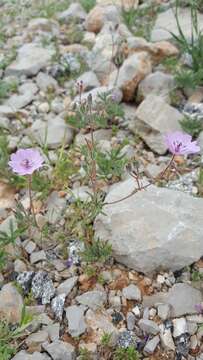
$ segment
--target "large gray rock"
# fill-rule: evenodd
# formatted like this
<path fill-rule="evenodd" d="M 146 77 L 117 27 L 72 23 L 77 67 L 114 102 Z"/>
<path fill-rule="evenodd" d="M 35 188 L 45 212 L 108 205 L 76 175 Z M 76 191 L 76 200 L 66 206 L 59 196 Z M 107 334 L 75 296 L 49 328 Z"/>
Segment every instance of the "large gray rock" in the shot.
<path fill-rule="evenodd" d="M 115 204 L 105 206 L 104 211 L 105 215 L 99 215 L 96 219 L 95 224 L 95 237 L 109 242 L 112 246 L 114 255 L 118 261 L 136 270 L 148 274 L 160 268 L 168 269 L 174 271 L 182 268 L 196 261 L 203 253 L 202 233 L 203 229 L 203 199 L 194 198 L 184 193 L 154 186 L 150 186 L 146 191 L 141 191 L 125 200 L 119 202 Z M 107 204 L 113 202 L 131 194 L 135 189 L 135 183 L 133 179 L 129 179 L 116 185 L 109 193 L 106 199 Z"/>
<path fill-rule="evenodd" d="M 32 354 L 28 354 L 25 350 L 22 350 L 16 354 L 12 359 L 13 360 L 50 360 L 50 358 L 47 354 L 43 353 L 44 354 L 37 352 L 39 351 L 37 351 Z"/>
<path fill-rule="evenodd" d="M 49 48 L 44 48 L 34 43 L 30 43 L 28 44 L 24 44 L 18 51 L 17 59 L 8 66 L 6 70 L 6 75 L 18 75 L 16 76 L 23 75 L 32 76 L 37 74 L 41 69 L 46 68 L 46 67 L 51 60 L 54 54 L 54 50 Z"/>
<path fill-rule="evenodd" d="M 82 305 L 80 306 L 74 305 L 67 308 L 66 309 L 66 317 L 68 321 L 68 330 L 69 334 L 73 337 L 77 337 L 83 334 L 86 330 L 86 325 L 84 317 L 84 312 L 86 308 L 86 307 Z"/>
<path fill-rule="evenodd" d="M 37 86 L 34 83 L 30 82 L 29 82 L 22 85 L 18 88 L 18 94 L 15 94 L 10 97 L 5 103 L 5 105 L 8 105 L 16 111 L 26 106 L 32 102 L 38 90 Z"/>
<path fill-rule="evenodd" d="M 115 25 L 119 24 L 120 20 L 120 15 L 119 11 L 117 7 L 113 5 L 103 7 L 101 6 L 95 6 L 89 13 L 86 19 L 85 26 L 87 31 L 92 32 L 99 33 L 102 28 L 106 22 L 110 21 Z"/>
<path fill-rule="evenodd" d="M 159 41 L 166 40 L 172 38 L 171 32 L 172 32 L 176 35 L 179 35 L 178 28 L 176 22 L 175 16 L 174 15 L 174 11 L 171 9 L 168 10 L 159 14 L 156 21 L 153 29 L 151 35 L 151 40 L 154 41 Z M 190 39 L 191 37 L 191 13 L 189 7 L 185 8 L 179 8 L 178 12 L 180 25 L 183 32 L 186 38 Z M 198 16 L 200 28 L 202 31 L 203 27 L 203 14 L 198 13 Z"/>
<path fill-rule="evenodd" d="M 77 79 L 77 80 L 78 83 L 82 82 L 83 84 L 83 91 L 89 91 L 93 89 L 94 88 L 100 87 L 100 83 L 96 75 L 93 71 L 88 71 L 84 73 Z"/>
<path fill-rule="evenodd" d="M 143 52 L 136 53 L 128 57 L 123 63 L 118 74 L 118 70 L 114 71 L 111 75 L 110 79 L 110 83 L 112 86 L 115 82 L 118 88 L 122 90 L 123 94 L 123 97 L 126 102 L 133 100 L 135 95 L 135 91 L 137 88 L 139 83 L 152 71 L 152 67 L 150 57 L 148 53 L 143 51 Z"/>
<path fill-rule="evenodd" d="M 183 116 L 178 110 L 167 104 L 165 100 L 162 97 L 153 95 L 148 95 L 144 101 L 140 104 L 136 111 L 136 120 L 130 124 L 130 129 L 134 132 L 139 134 L 146 143 L 151 149 L 159 154 L 163 154 L 166 152 L 167 148 L 165 144 L 163 135 L 169 132 L 176 131 L 181 129 L 179 122 L 183 117 Z"/>
<path fill-rule="evenodd" d="M 170 74 L 166 74 L 160 71 L 157 71 L 153 73 L 148 75 L 145 79 L 141 81 L 138 87 L 138 93 L 139 97 L 144 98 L 151 94 L 163 97 L 168 103 L 170 99 L 170 91 L 174 88 L 175 84 L 174 78 L 175 77 Z"/>
<path fill-rule="evenodd" d="M 48 344 L 49 343 L 43 344 L 43 347 L 48 354 L 50 355 L 53 360 L 74 360 L 76 359 L 75 348 L 70 344 L 59 340 L 52 343 Z"/>
<path fill-rule="evenodd" d="M 37 142 L 41 145 L 46 144 L 49 149 L 55 149 L 59 147 L 61 147 L 62 144 L 66 145 L 70 144 L 73 138 L 73 131 L 65 122 L 62 118 L 58 117 L 54 119 L 49 119 L 47 123 L 44 122 L 40 120 L 36 120 L 29 131 L 30 131 L 30 134 L 35 140 Z"/>
<path fill-rule="evenodd" d="M 56 80 L 49 75 L 45 73 L 41 72 L 39 72 L 36 78 L 36 82 L 39 88 L 44 92 L 45 92 L 50 89 L 53 90 L 53 89 L 57 89 L 58 85 Z"/>
<path fill-rule="evenodd" d="M 76 23 L 80 23 L 84 21 L 85 20 L 87 15 L 82 6 L 78 3 L 72 3 L 67 10 L 64 11 L 58 15 L 58 20 L 64 23 L 69 24 L 72 22 Z"/>
<path fill-rule="evenodd" d="M 182 283 L 178 283 L 173 286 L 170 290 L 168 296 L 168 302 L 172 307 L 172 316 L 177 317 L 182 316 L 188 314 L 193 314 L 197 313 L 196 305 L 202 302 L 203 301 L 203 297 L 200 291 L 187 284 Z"/>

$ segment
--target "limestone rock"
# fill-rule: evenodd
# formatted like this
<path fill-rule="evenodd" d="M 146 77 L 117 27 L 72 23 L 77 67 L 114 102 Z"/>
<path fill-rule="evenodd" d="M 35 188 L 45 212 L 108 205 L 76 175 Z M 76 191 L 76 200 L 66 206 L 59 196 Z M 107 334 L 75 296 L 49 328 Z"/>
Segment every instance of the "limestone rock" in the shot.
<path fill-rule="evenodd" d="M 176 284 L 170 289 L 167 302 L 172 306 L 172 316 L 174 317 L 178 317 L 183 316 L 189 314 L 193 314 L 197 313 L 196 305 L 202 302 L 203 301 L 203 297 L 200 291 L 187 284 L 181 283 L 177 283 L 179 284 Z M 187 299 L 187 301 L 184 300 Z"/>
<path fill-rule="evenodd" d="M 191 285 L 182 283 L 177 283 L 170 289 L 168 293 L 161 292 L 151 296 L 143 296 L 143 303 L 144 307 L 148 307 L 155 306 L 161 303 L 164 304 L 168 304 L 170 307 L 170 315 L 173 317 L 178 317 L 183 316 L 189 314 L 197 314 L 196 304 L 202 303 L 203 297 L 200 291 L 192 287 Z M 187 301 L 183 300 L 187 298 Z"/>
<path fill-rule="evenodd" d="M 146 191 L 141 191 L 125 200 L 115 204 L 109 205 L 104 208 L 105 215 L 99 215 L 96 219 L 95 224 L 95 237 L 109 242 L 112 246 L 115 258 L 120 262 L 138 271 L 148 274 L 160 268 L 168 269 L 174 271 L 182 268 L 198 260 L 203 251 L 203 245 L 201 235 L 203 228 L 203 203 L 202 199 L 194 198 L 184 193 L 154 186 L 150 186 Z M 104 202 L 109 203 L 118 200 L 132 193 L 135 188 L 135 183 L 133 179 L 129 179 L 114 186 L 107 196 Z"/>
<path fill-rule="evenodd" d="M 51 19 L 43 18 L 37 18 L 30 20 L 30 21 L 28 25 L 27 31 L 32 34 L 33 32 L 36 36 L 37 33 L 43 32 L 47 33 L 51 33 L 55 36 L 59 36 L 60 31 L 59 26 L 59 24 L 55 21 Z"/>
<path fill-rule="evenodd" d="M 15 94 L 10 97 L 5 103 L 5 105 L 8 105 L 16 111 L 22 108 L 23 108 L 32 102 L 38 90 L 37 86 L 33 83 L 31 81 L 20 86 L 18 90 L 19 94 Z"/>
<path fill-rule="evenodd" d="M 15 190 L 7 184 L 0 182 L 0 210 L 12 208 L 14 206 L 15 202 Z"/>
<path fill-rule="evenodd" d="M 139 134 L 146 143 L 151 149 L 159 154 L 163 154 L 166 152 L 167 148 L 164 142 L 164 135 L 168 132 L 176 131 L 181 129 L 179 122 L 184 116 L 176 109 L 166 103 L 162 97 L 153 95 L 148 95 L 144 101 L 140 104 L 136 111 L 136 120 L 130 124 L 130 129 L 134 132 Z"/>
<path fill-rule="evenodd" d="M 158 334 L 160 330 L 159 327 L 154 321 L 146 319 L 141 319 L 140 321 L 139 319 L 138 325 L 142 330 L 148 334 L 150 334 L 154 335 Z"/>
<path fill-rule="evenodd" d="M 69 334 L 73 337 L 77 337 L 81 335 L 85 332 L 86 328 L 86 326 L 84 318 L 84 312 L 86 308 L 86 307 L 82 305 L 82 306 L 73 305 L 66 308 L 66 315 L 68 322 L 68 330 Z"/>
<path fill-rule="evenodd" d="M 38 86 L 40 89 L 41 90 L 45 92 L 48 90 L 53 89 L 57 89 L 58 85 L 57 86 L 57 81 L 49 75 L 43 72 L 39 72 L 36 78 L 36 82 Z"/>
<path fill-rule="evenodd" d="M 59 295 L 61 294 L 65 294 L 67 297 L 72 290 L 76 284 L 78 279 L 77 275 L 76 277 L 75 275 L 74 277 L 72 277 L 66 280 L 59 285 L 57 289 L 57 294 Z"/>
<path fill-rule="evenodd" d="M 66 145 L 70 144 L 72 140 L 73 136 L 73 131 L 65 122 L 62 118 L 58 117 L 57 118 L 48 120 L 48 122 L 46 123 L 40 120 L 36 120 L 32 126 L 30 130 L 31 134 L 39 144 L 43 144 L 46 143 L 47 147 L 50 149 L 55 149 L 61 146 L 62 142 Z"/>
<path fill-rule="evenodd" d="M 58 15 L 58 20 L 66 24 L 69 24 L 74 21 L 74 23 L 79 23 L 83 22 L 86 18 L 87 15 L 83 8 L 80 4 L 76 2 L 77 3 L 72 3 L 67 10 L 64 11 Z"/>
<path fill-rule="evenodd" d="M 150 73 L 152 69 L 151 64 L 150 58 L 147 52 L 140 52 L 132 55 L 127 58 L 122 65 L 118 74 L 117 70 L 111 75 L 110 82 L 112 84 L 114 83 L 116 78 L 117 78 L 116 86 L 122 90 L 124 100 L 128 102 L 128 101 L 132 100 L 135 94 L 135 90 L 136 90 L 140 81 L 144 79 L 144 77 Z"/>
<path fill-rule="evenodd" d="M 21 315 L 23 306 L 23 301 L 22 297 L 14 286 L 10 283 L 6 284 L 6 286 L 5 284 L 0 292 L 0 318 L 3 319 L 5 318 L 8 322 L 15 323 L 19 323 L 21 319 Z"/>
<path fill-rule="evenodd" d="M 104 7 L 98 5 L 93 8 L 88 15 L 85 24 L 86 30 L 90 32 L 98 33 L 101 29 L 105 23 L 105 22 L 110 21 L 115 24 L 119 24 L 120 20 L 120 15 L 117 7 L 113 5 L 111 5 Z"/>
<path fill-rule="evenodd" d="M 110 316 L 111 315 L 108 315 L 106 311 L 102 312 L 96 311 L 98 312 L 95 312 L 90 309 L 87 312 L 85 317 L 88 328 L 90 328 L 93 332 L 93 341 L 97 343 L 98 344 L 100 344 L 102 335 L 105 333 L 109 333 L 113 334 L 111 339 L 115 338 L 116 335 L 118 335 L 118 329 L 112 324 L 112 320 Z"/>
<path fill-rule="evenodd" d="M 51 60 L 53 55 L 54 55 L 54 50 L 52 49 L 40 47 L 40 46 L 34 43 L 30 43 L 28 44 L 24 44 L 18 51 L 17 59 L 7 67 L 6 71 L 6 75 L 17 75 L 17 76 L 21 75 L 32 76 L 37 74 L 41 69 L 46 68 L 46 67 Z"/>
<path fill-rule="evenodd" d="M 93 71 L 89 71 L 84 73 L 77 79 L 78 84 L 79 83 L 82 82 L 83 84 L 83 91 L 89 91 L 100 86 L 99 80 L 98 79 L 96 75 Z"/>
<path fill-rule="evenodd" d="M 43 344 L 43 347 L 48 354 L 50 355 L 53 360 L 74 360 L 76 359 L 75 348 L 70 344 L 59 340 L 52 343 L 48 344 L 49 343 Z"/>
<path fill-rule="evenodd" d="M 138 87 L 138 96 L 142 98 L 146 98 L 147 96 L 151 94 L 163 97 L 167 102 L 169 102 L 170 96 L 170 92 L 174 87 L 174 78 L 172 75 L 163 73 L 164 72 L 157 71 L 145 77 L 145 79 L 141 81 Z"/>
<path fill-rule="evenodd" d="M 134 284 L 130 284 L 129 286 L 124 288 L 122 292 L 124 297 L 129 300 L 132 300 L 141 301 L 141 292 L 139 288 L 135 285 Z"/>
<path fill-rule="evenodd" d="M 94 290 L 93 291 L 89 291 L 80 295 L 76 297 L 77 302 L 83 305 L 87 306 L 91 309 L 96 310 L 101 307 L 103 306 L 103 305 L 106 301 L 106 293 L 102 291 Z"/>

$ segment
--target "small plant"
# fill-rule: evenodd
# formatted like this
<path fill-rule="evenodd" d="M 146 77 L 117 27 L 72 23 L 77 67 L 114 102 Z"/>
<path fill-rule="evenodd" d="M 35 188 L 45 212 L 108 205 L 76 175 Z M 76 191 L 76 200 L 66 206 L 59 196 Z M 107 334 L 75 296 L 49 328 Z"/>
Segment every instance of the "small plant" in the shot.
<path fill-rule="evenodd" d="M 63 187 L 67 187 L 69 182 L 70 177 L 73 175 L 77 172 L 78 168 L 74 163 L 75 154 L 74 153 L 74 148 L 72 152 L 70 149 L 68 154 L 65 150 L 63 145 L 59 151 L 58 150 L 57 158 L 54 170 L 53 171 L 53 178 L 52 182 L 53 182 L 55 187 L 59 187 L 59 188 Z"/>
<path fill-rule="evenodd" d="M 111 95 L 107 92 L 98 96 L 99 100 L 95 110 L 91 108 L 91 104 L 88 102 L 90 99 L 84 102 L 80 101 L 80 102 L 76 107 L 73 114 L 68 116 L 66 119 L 67 123 L 75 128 L 80 129 L 84 129 L 92 126 L 93 129 L 100 128 L 106 128 L 109 122 L 113 122 L 116 117 L 122 117 L 124 114 L 124 112 L 121 104 L 118 104 Z"/>
<path fill-rule="evenodd" d="M 86 12 L 89 12 L 96 4 L 96 0 L 80 0 L 80 3 Z"/>
<path fill-rule="evenodd" d="M 88 263 L 100 262 L 104 262 L 108 260 L 111 257 L 112 253 L 112 249 L 111 245 L 106 242 L 103 242 L 99 240 L 96 240 L 92 242 L 92 244 L 87 245 L 85 250 L 82 254 L 82 258 Z"/>
<path fill-rule="evenodd" d="M 81 201 L 80 199 L 77 199 L 70 205 L 66 220 L 67 220 L 67 232 L 70 237 L 75 237 L 80 239 L 88 243 L 92 241 L 93 235 L 93 223 L 97 215 L 102 214 L 103 204 L 103 199 L 98 192 L 95 195 L 89 194 L 90 198 L 85 201 Z"/>
<path fill-rule="evenodd" d="M 124 6 L 123 8 L 122 6 L 122 15 L 124 22 L 127 26 L 129 29 L 130 30 L 132 31 L 134 26 L 135 26 L 135 20 L 137 16 L 137 11 L 134 7 L 133 5 L 129 10 L 125 10 Z"/>
<path fill-rule="evenodd" d="M 166 57 L 168 58 L 164 58 L 161 62 L 161 63 L 165 68 L 167 72 L 174 73 L 176 72 L 178 67 L 179 67 L 179 59 L 176 57 Z"/>
<path fill-rule="evenodd" d="M 96 152 L 96 161 L 98 168 L 98 176 L 107 180 L 111 177 L 115 179 L 120 179 L 123 173 L 124 169 L 127 164 L 127 159 L 126 159 L 124 154 L 121 154 L 121 148 L 119 147 L 117 148 L 113 149 L 109 152 L 104 153 L 99 151 Z"/>
<path fill-rule="evenodd" d="M 6 135 L 0 135 L 0 176 L 1 178 L 8 177 L 8 166 L 7 168 L 9 158 L 8 141 Z"/>
<path fill-rule="evenodd" d="M 26 308 L 27 307 L 23 306 L 21 316 L 21 320 L 19 324 L 16 329 L 13 330 L 6 320 L 1 320 L 0 323 L 0 359 L 3 360 L 10 360 L 12 356 L 16 353 L 17 349 L 16 345 L 16 340 L 24 335 L 25 330 L 32 320 L 34 318 L 26 312 Z"/>
<path fill-rule="evenodd" d="M 191 274 L 191 278 L 193 282 L 194 280 L 194 282 L 203 280 L 203 273 L 202 273 L 197 270 L 193 270 Z"/>
<path fill-rule="evenodd" d="M 187 88 L 194 89 L 198 86 L 202 84 L 203 80 L 203 68 L 195 72 L 193 70 L 187 69 L 181 68 L 183 69 L 179 69 L 175 74 L 175 78 L 176 86 L 179 88 Z"/>
<path fill-rule="evenodd" d="M 79 350 L 80 360 L 91 360 L 92 358 L 91 354 L 87 349 L 83 348 L 82 348 Z"/>
<path fill-rule="evenodd" d="M 66 38 L 64 40 L 66 44 L 72 44 L 81 43 L 84 37 L 84 35 L 80 28 L 73 22 L 74 23 L 70 24 L 68 30 L 66 32 Z"/>
<path fill-rule="evenodd" d="M 10 64 L 14 59 L 15 61 L 16 55 L 16 49 L 15 47 L 11 49 L 7 54 L 0 62 L 0 70 L 5 70 Z M 5 35 L 1 34 L 1 29 L 0 31 L 0 44 L 1 42 L 1 35 L 3 36 Z"/>
<path fill-rule="evenodd" d="M 114 355 L 113 360 L 139 360 L 140 358 L 140 356 L 136 349 L 132 346 L 131 346 L 127 348 L 117 348 Z"/>
<path fill-rule="evenodd" d="M 56 14 L 65 10 L 66 10 L 69 4 L 69 0 L 62 0 L 59 2 L 54 1 L 56 0 L 50 0 L 48 1 L 39 1 L 41 2 L 37 3 L 37 6 L 34 12 L 35 17 L 43 17 L 50 18 L 55 17 Z"/>
<path fill-rule="evenodd" d="M 15 244 L 16 239 L 24 232 L 24 228 L 23 227 L 19 228 L 16 228 L 14 225 L 12 219 L 9 224 L 9 230 L 8 232 L 2 231 L 0 231 L 0 270 L 5 266 L 6 260 L 8 255 L 5 249 L 7 245 L 11 244 Z"/>
<path fill-rule="evenodd" d="M 97 275 L 97 271 L 94 267 L 90 266 L 88 266 L 84 269 L 86 270 L 84 271 L 87 276 L 91 278 L 92 277 L 96 276 Z"/>
<path fill-rule="evenodd" d="M 198 179 L 197 183 L 198 191 L 199 196 L 202 196 L 203 194 L 203 168 L 200 167 Z"/>
<path fill-rule="evenodd" d="M 199 27 L 198 16 L 198 5 L 197 1 L 191 1 L 189 2 L 191 21 L 191 39 L 189 40 L 185 35 L 181 27 L 179 16 L 179 12 L 180 0 L 176 0 L 175 5 L 174 13 L 179 34 L 177 35 L 172 32 L 170 33 L 179 46 L 181 50 L 184 54 L 188 54 L 191 58 L 192 62 L 192 71 L 184 68 L 180 70 L 176 76 L 177 83 L 185 87 L 195 88 L 195 86 L 203 84 L 203 68 L 202 64 L 203 52 L 203 34 Z"/>
<path fill-rule="evenodd" d="M 199 134 L 203 129 L 203 125 L 201 120 L 195 119 L 190 118 L 192 117 L 186 116 L 180 122 L 181 127 L 183 131 L 189 134 L 193 137 L 197 137 Z"/>
<path fill-rule="evenodd" d="M 109 347 L 110 345 L 111 340 L 112 336 L 112 334 L 110 333 L 104 332 L 104 333 L 101 338 L 101 345 L 104 347 Z"/>
<path fill-rule="evenodd" d="M 17 83 L 15 82 L 9 82 L 2 80 L 0 80 L 0 101 L 1 101 L 9 97 L 12 92 L 16 92 L 17 90 Z"/>
<path fill-rule="evenodd" d="M 122 7 L 122 15 L 124 22 L 127 26 L 132 33 L 133 31 L 133 35 L 146 38 L 148 40 L 150 40 L 151 31 L 156 17 L 157 10 L 156 5 L 152 4 L 143 9 L 135 9 L 133 5 L 128 9 L 125 9 L 125 6 Z M 122 2 L 125 3 L 125 0 Z"/>

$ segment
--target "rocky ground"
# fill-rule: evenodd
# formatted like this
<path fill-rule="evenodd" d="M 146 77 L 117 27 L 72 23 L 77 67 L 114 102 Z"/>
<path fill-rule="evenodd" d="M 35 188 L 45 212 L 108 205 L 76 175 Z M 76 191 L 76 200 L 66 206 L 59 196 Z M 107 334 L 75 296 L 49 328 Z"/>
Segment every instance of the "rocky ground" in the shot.
<path fill-rule="evenodd" d="M 172 1 L 151 0 L 147 1 L 130 0 L 32 1 L 7 1 L 0 1 L 0 261 L 0 360 L 61 360 L 122 359 L 137 360 L 178 359 L 203 360 L 203 207 L 203 157 L 203 86 L 185 82 L 177 83 L 176 73 L 184 66 L 193 71 L 190 55 L 179 47 L 171 33 L 178 35 Z M 197 139 L 202 152 L 196 156 L 176 157 L 178 172 L 168 174 L 168 178 L 130 197 L 135 181 L 129 174 L 129 169 L 139 170 L 143 182 L 150 181 L 164 169 L 170 159 L 163 137 L 166 132 L 180 130 L 188 130 Z M 32 192 L 36 224 L 30 223 L 30 202 L 25 178 L 13 174 L 8 166 L 9 155 L 18 148 L 37 147 L 45 159 L 44 168 L 33 176 Z M 85 117 L 81 103 L 88 103 L 91 94 L 93 116 L 99 120 L 92 133 L 99 150 L 97 169 L 99 188 L 107 203 L 102 212 L 93 212 L 91 183 L 87 176 L 86 149 L 91 138 L 90 127 L 84 124 Z M 179 16 L 181 27 L 186 37 L 191 37 L 191 16 L 187 1 L 182 1 Z M 200 28 L 203 28 L 203 11 L 200 0 L 198 16 Z"/>

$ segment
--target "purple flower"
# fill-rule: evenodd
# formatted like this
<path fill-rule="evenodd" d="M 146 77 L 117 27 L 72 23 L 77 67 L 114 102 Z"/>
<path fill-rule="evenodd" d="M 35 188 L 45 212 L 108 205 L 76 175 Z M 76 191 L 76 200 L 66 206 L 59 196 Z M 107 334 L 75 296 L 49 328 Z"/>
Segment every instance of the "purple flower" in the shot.
<path fill-rule="evenodd" d="M 30 148 L 31 149 L 20 149 L 15 152 L 17 153 L 12 154 L 10 158 L 9 165 L 12 168 L 13 172 L 17 173 L 19 175 L 31 175 L 34 171 L 38 169 L 43 165 L 43 161 L 44 161 L 38 150 Z"/>
<path fill-rule="evenodd" d="M 198 303 L 200 304 L 196 304 L 195 307 L 196 311 L 200 314 L 203 314 L 203 303 Z"/>
<path fill-rule="evenodd" d="M 181 155 L 192 154 L 196 153 L 200 151 L 200 147 L 197 145 L 197 141 L 192 141 L 192 137 L 189 135 L 185 133 L 179 132 L 181 131 L 177 131 L 172 133 L 168 133 L 165 137 L 165 143 L 170 152 L 174 155 Z"/>
<path fill-rule="evenodd" d="M 70 268 L 73 264 L 73 260 L 70 256 L 70 259 L 69 257 L 66 263 L 67 267 Z"/>

